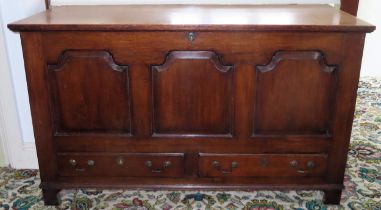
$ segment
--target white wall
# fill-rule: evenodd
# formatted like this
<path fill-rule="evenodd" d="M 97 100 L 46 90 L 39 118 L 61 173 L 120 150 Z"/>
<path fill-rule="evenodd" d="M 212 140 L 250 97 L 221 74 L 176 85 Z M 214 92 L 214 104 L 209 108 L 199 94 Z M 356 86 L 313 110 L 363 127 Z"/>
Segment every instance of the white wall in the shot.
<path fill-rule="evenodd" d="M 123 4 L 293 4 L 297 3 L 310 4 L 323 3 L 321 4 L 332 3 L 339 3 L 341 0 L 51 0 L 51 5 L 83 5 L 87 4 L 94 5 L 110 5 L 114 4 L 118 5 Z"/>
<path fill-rule="evenodd" d="M 4 84 L 12 78 L 9 76 L 7 77 L 9 71 L 7 59 L 7 56 L 5 48 L 5 44 L 4 33 L 1 27 L 0 28 L 0 167 L 5 166 L 9 163 L 7 149 L 6 151 L 7 146 L 5 124 L 5 119 L 3 114 L 4 104 L 4 99 L 8 96 L 5 96 L 9 94 L 4 91 L 9 91 L 8 87 L 12 88 L 12 83 L 7 86 Z M 1 16 L 0 17 L 0 26 L 2 22 Z M 12 97 L 13 93 L 13 92 L 10 93 Z"/>
<path fill-rule="evenodd" d="M 358 17 L 371 23 L 376 25 L 377 29 L 372 33 L 367 35 L 366 40 L 364 51 L 362 66 L 362 71 L 361 76 L 381 76 L 381 61 L 380 57 L 381 41 L 381 0 L 360 0 L 359 10 L 358 13 Z"/>
<path fill-rule="evenodd" d="M 28 96 L 25 75 L 20 38 L 19 33 L 14 33 L 7 29 L 6 25 L 11 22 L 21 19 L 44 10 L 44 0 L 0 0 L 0 31 L 1 35 L 0 44 L 0 116 L 0 136 L 3 146 L 7 153 L 9 163 L 16 168 L 37 168 L 37 161 L 34 143 L 34 137 L 31 120 Z"/>
<path fill-rule="evenodd" d="M 24 142 L 34 142 L 34 137 L 33 130 L 31 126 L 31 119 L 28 96 L 26 89 L 27 88 L 26 83 L 22 52 L 19 35 L 18 33 L 14 33 L 7 29 L 6 26 L 10 22 L 18 20 L 44 10 L 44 0 L 0 0 L 1 9 L 0 9 L 3 22 L 2 26 L 4 29 L 5 34 L 6 46 L 8 57 L 9 65 L 11 69 L 12 79 L 13 84 L 15 89 L 15 93 L 17 106 L 23 137 Z"/>

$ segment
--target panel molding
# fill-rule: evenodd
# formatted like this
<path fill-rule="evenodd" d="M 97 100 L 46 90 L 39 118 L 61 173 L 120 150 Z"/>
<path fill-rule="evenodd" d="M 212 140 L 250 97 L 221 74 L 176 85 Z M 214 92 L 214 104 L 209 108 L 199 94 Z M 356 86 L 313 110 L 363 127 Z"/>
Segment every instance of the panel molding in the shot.
<path fill-rule="evenodd" d="M 111 53 L 107 51 L 103 51 L 81 50 L 68 50 L 63 52 L 61 56 L 59 58 L 57 64 L 48 64 L 48 69 L 52 71 L 57 71 L 61 70 L 64 66 L 72 57 L 77 57 L 75 58 L 82 57 L 88 58 L 91 57 L 96 57 L 103 58 L 113 70 L 120 72 L 123 72 L 128 70 L 128 66 L 126 65 L 120 65 L 116 64 Z"/>
<path fill-rule="evenodd" d="M 153 65 L 152 68 L 153 69 L 159 72 L 165 71 L 169 69 L 169 67 L 176 61 L 174 60 L 183 59 L 188 59 L 207 60 L 211 60 L 214 65 L 216 69 L 222 72 L 227 72 L 229 71 L 234 67 L 230 65 L 223 65 L 219 57 L 215 52 L 209 51 L 171 51 L 167 56 L 163 64 L 161 65 Z"/>
<path fill-rule="evenodd" d="M 281 61 L 286 60 L 315 60 L 319 62 L 321 70 L 327 73 L 331 73 L 337 69 L 337 65 L 328 65 L 326 61 L 325 57 L 323 53 L 319 51 L 278 51 L 272 56 L 271 60 L 268 64 L 264 65 L 258 65 L 257 64 L 256 69 L 262 73 L 271 71 L 275 69 Z"/>

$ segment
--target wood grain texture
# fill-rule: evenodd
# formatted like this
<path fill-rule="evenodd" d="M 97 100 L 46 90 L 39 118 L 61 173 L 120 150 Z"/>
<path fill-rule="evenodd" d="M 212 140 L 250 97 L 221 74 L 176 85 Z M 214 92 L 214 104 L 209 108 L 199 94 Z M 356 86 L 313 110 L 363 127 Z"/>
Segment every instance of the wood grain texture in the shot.
<path fill-rule="evenodd" d="M 51 8 L 50 7 L 51 0 L 44 0 L 45 2 L 45 7 L 47 10 Z"/>
<path fill-rule="evenodd" d="M 225 65 L 222 64 L 217 54 L 210 51 L 174 51 L 169 54 L 162 65 L 156 65 L 152 66 L 153 122 L 153 135 L 156 136 L 217 136 L 232 137 L 233 115 L 233 66 Z"/>
<path fill-rule="evenodd" d="M 346 59 L 349 62 L 344 62 L 338 75 L 338 82 L 337 93 L 338 91 L 337 99 L 338 103 L 334 106 L 333 131 L 334 129 L 332 146 L 329 152 L 328 166 L 328 170 L 332 171 L 332 173 L 327 173 L 326 178 L 329 183 L 343 183 L 349 145 L 354 115 L 358 84 L 360 75 L 361 61 L 365 38 L 365 34 L 357 34 L 355 35 L 346 35 L 343 40 L 342 49 Z M 357 43 L 349 46 L 347 43 Z"/>
<path fill-rule="evenodd" d="M 253 135 L 297 135 L 303 134 L 330 135 L 332 131 L 330 127 L 332 122 L 332 107 L 335 103 L 336 75 L 334 71 L 338 68 L 334 65 L 327 65 L 323 53 L 316 51 L 280 51 L 275 53 L 270 62 L 265 65 L 256 65 L 257 72 L 255 100 L 254 128 Z"/>
<path fill-rule="evenodd" d="M 353 117 L 365 33 L 375 28 L 349 15 L 324 6 L 264 6 L 244 8 L 237 6 L 230 7 L 196 6 L 191 9 L 185 6 L 133 7 L 67 7 L 57 8 L 9 27 L 20 30 L 43 30 L 38 32 L 21 32 L 33 121 L 45 203 L 56 204 L 58 189 L 87 187 L 104 188 L 117 187 L 159 189 L 313 189 L 326 190 L 326 203 L 338 203 L 340 198 Z M 181 21 L 195 19 L 185 17 L 179 22 L 169 22 L 177 10 L 186 13 L 193 10 L 196 16 L 203 15 L 201 22 L 185 24 Z M 228 22 L 226 18 L 220 24 L 207 17 L 216 17 L 220 14 L 230 14 L 229 21 L 237 12 L 248 18 L 249 22 Z M 287 15 L 281 19 L 270 19 L 274 13 Z M 108 15 L 99 16 L 100 10 Z"/>
<path fill-rule="evenodd" d="M 57 171 L 56 166 L 56 153 L 55 155 L 56 146 L 53 141 L 52 135 L 54 132 L 54 126 L 52 122 L 52 108 L 50 102 L 50 93 L 48 84 L 46 78 L 46 62 L 42 46 L 43 39 L 41 33 L 28 32 L 21 34 L 21 39 L 23 48 L 26 76 L 28 86 L 29 100 L 32 112 L 32 118 L 35 140 L 37 151 L 37 155 L 39 159 L 39 168 L 41 179 L 48 181 L 52 181 L 55 179 Z"/>
<path fill-rule="evenodd" d="M 52 93 L 52 98 L 54 105 L 54 116 L 56 133 L 79 133 L 83 132 L 108 133 L 122 133 L 129 134 L 131 130 L 130 98 L 129 95 L 130 90 L 129 85 L 128 65 L 119 65 L 115 63 L 110 53 L 106 51 L 66 51 L 61 55 L 57 64 L 48 65 L 50 86 Z"/>
<path fill-rule="evenodd" d="M 32 118 L 37 154 L 39 161 L 39 170 L 41 179 L 47 182 L 51 182 L 55 180 L 57 176 L 56 150 L 56 146 L 53 142 L 52 134 L 54 133 L 54 126 L 52 122 L 52 109 L 49 98 L 50 96 L 48 84 L 46 81 L 46 61 L 43 54 L 42 41 L 43 41 L 41 33 L 32 33 L 30 32 L 21 34 L 21 38 L 23 50 L 27 83 L 28 85 L 29 100 L 32 112 Z M 50 205 L 57 205 L 58 201 L 57 194 L 61 189 L 50 189 L 42 188 L 44 203 Z"/>
<path fill-rule="evenodd" d="M 341 6 L 340 8 L 341 10 L 346 12 L 354 16 L 358 15 L 357 14 L 359 4 L 359 0 L 341 0 Z"/>
<path fill-rule="evenodd" d="M 221 191 L 230 190 L 247 190 L 251 191 L 260 190 L 338 190 L 344 189 L 342 185 L 332 184 L 326 184 L 321 177 L 310 177 L 302 178 L 298 177 L 298 179 L 285 177 L 270 178 L 249 178 L 245 177 L 213 178 L 179 178 L 175 179 L 167 178 L 158 178 L 154 179 L 150 178 L 122 177 L 59 177 L 56 182 L 42 183 L 42 186 L 47 189 L 59 189 L 66 188 L 70 189 L 75 188 L 80 185 L 86 188 L 120 189 L 122 187 L 128 189 L 142 189 L 155 190 L 159 189 L 172 190 L 217 190 Z"/>
<path fill-rule="evenodd" d="M 56 7 L 26 19 L 8 25 L 9 28 L 15 31 L 38 31 L 42 30 L 59 31 L 77 31 L 81 30 L 86 31 L 120 31 L 143 30 L 171 30 L 236 31 L 346 31 L 356 31 L 369 32 L 375 30 L 373 26 L 350 15 L 327 5 L 257 5 L 259 6 L 247 5 L 242 6 L 234 5 L 195 5 L 191 6 L 183 5 L 145 5 L 141 6 L 133 5 L 128 6 L 64 6 Z"/>

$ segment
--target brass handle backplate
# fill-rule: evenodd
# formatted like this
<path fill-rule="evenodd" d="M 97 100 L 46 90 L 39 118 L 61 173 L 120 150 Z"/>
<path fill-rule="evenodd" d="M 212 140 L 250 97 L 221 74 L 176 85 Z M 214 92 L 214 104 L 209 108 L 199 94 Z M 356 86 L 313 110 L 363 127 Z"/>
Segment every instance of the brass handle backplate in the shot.
<path fill-rule="evenodd" d="M 234 169 L 238 167 L 238 162 L 235 161 L 231 162 L 230 169 L 223 169 L 219 161 L 213 161 L 212 164 L 212 166 L 223 174 L 230 174 L 232 173 Z"/>
<path fill-rule="evenodd" d="M 292 160 L 291 162 L 290 160 L 289 166 L 292 168 L 294 168 L 298 166 L 298 161 L 294 160 Z"/>
<path fill-rule="evenodd" d="M 86 171 L 86 166 L 85 168 L 83 167 L 78 166 L 78 162 L 74 159 L 70 159 L 69 162 L 70 165 L 74 167 L 75 167 L 74 170 L 79 172 L 83 172 Z M 87 162 L 87 166 L 89 167 L 93 167 L 95 165 L 95 161 L 93 160 L 88 160 Z"/>
<path fill-rule="evenodd" d="M 308 161 L 306 165 L 305 169 L 301 169 L 297 167 L 299 165 L 298 161 L 294 160 L 293 160 L 291 161 L 290 161 L 289 165 L 291 168 L 295 168 L 297 172 L 301 174 L 305 174 L 310 172 L 310 170 L 314 169 L 316 165 L 314 161 Z"/>
<path fill-rule="evenodd" d="M 95 161 L 93 160 L 88 160 L 87 163 L 88 166 L 94 166 L 95 165 Z"/>
<path fill-rule="evenodd" d="M 151 172 L 154 173 L 161 173 L 166 169 L 172 166 L 172 165 L 171 161 L 167 161 L 163 162 L 163 164 L 161 168 L 153 168 L 153 164 L 152 161 L 148 160 L 150 161 L 147 161 L 145 162 L 145 166 L 150 169 L 151 169 Z"/>
<path fill-rule="evenodd" d="M 70 159 L 69 161 L 70 165 L 75 166 L 77 165 L 77 163 L 75 159 Z"/>

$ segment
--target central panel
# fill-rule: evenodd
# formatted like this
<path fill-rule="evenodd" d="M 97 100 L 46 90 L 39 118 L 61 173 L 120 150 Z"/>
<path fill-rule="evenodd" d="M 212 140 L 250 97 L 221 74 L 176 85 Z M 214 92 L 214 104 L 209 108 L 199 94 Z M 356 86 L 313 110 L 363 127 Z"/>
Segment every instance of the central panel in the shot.
<path fill-rule="evenodd" d="M 174 51 L 169 53 L 165 61 L 162 65 L 156 65 L 152 66 L 152 86 L 153 108 L 153 136 L 185 136 L 232 137 L 233 101 L 233 66 L 229 65 L 223 65 L 220 58 L 216 53 L 209 51 Z"/>

